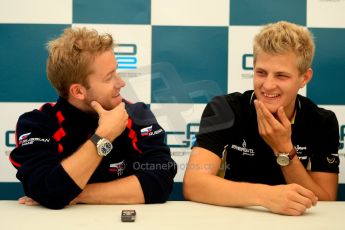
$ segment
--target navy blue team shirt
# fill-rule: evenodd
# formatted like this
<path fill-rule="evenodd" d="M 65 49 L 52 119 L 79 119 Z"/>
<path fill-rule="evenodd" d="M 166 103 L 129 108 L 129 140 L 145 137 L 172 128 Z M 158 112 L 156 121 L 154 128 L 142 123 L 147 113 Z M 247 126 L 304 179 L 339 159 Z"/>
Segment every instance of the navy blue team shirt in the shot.
<path fill-rule="evenodd" d="M 17 170 L 16 177 L 21 181 L 25 194 L 48 208 L 60 209 L 69 204 L 82 190 L 68 175 L 61 165 L 61 161 L 77 150 L 95 131 L 98 126 L 98 117 L 93 114 L 84 113 L 70 104 L 64 98 L 59 98 L 56 104 L 46 103 L 40 109 L 25 113 L 19 117 L 16 129 L 16 148 L 10 153 L 10 161 Z M 129 116 L 127 127 L 113 142 L 113 149 L 101 162 L 87 183 L 107 182 L 131 175 L 135 175 L 138 179 L 142 188 L 146 203 L 161 203 L 167 200 L 172 190 L 173 180 L 177 170 L 176 164 L 172 158 L 168 147 L 165 143 L 165 131 L 158 123 L 150 109 L 143 103 L 131 104 L 124 100 L 127 112 Z"/>

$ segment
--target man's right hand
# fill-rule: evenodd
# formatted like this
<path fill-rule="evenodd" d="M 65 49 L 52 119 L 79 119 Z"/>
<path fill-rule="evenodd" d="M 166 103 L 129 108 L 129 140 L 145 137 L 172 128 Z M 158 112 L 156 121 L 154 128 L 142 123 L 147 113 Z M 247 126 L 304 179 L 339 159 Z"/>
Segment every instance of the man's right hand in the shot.
<path fill-rule="evenodd" d="M 297 184 L 289 184 L 283 185 L 272 186 L 272 189 L 266 197 L 267 200 L 264 202 L 263 206 L 275 213 L 286 215 L 295 215 L 293 216 L 301 215 L 309 208 L 316 205 L 318 199 L 313 192 Z"/>
<path fill-rule="evenodd" d="M 96 112 L 97 112 L 99 116 L 98 127 L 95 132 L 100 136 L 104 137 L 111 141 L 112 141 L 121 134 L 126 127 L 127 125 L 128 119 L 128 115 L 125 109 L 125 104 L 122 102 L 112 110 L 106 110 L 97 102 L 92 100 L 91 105 Z"/>

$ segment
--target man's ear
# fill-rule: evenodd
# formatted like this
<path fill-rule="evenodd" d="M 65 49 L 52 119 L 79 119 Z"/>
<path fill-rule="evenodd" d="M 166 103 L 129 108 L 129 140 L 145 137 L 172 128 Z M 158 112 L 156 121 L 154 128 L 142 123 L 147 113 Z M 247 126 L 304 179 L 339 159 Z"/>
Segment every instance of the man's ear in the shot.
<path fill-rule="evenodd" d="M 75 83 L 70 86 L 69 91 L 70 97 L 72 97 L 79 100 L 84 100 L 85 98 L 86 92 L 86 88 L 80 84 L 76 83 Z"/>
<path fill-rule="evenodd" d="M 303 74 L 301 75 L 302 79 L 301 83 L 300 88 L 303 88 L 312 78 L 313 74 L 313 70 L 310 68 Z"/>

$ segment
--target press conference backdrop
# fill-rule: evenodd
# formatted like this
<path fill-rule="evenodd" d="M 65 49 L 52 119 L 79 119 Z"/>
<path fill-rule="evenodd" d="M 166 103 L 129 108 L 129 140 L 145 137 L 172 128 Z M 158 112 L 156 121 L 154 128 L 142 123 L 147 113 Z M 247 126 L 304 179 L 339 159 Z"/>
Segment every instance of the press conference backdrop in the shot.
<path fill-rule="evenodd" d="M 207 102 L 216 95 L 252 89 L 252 73 L 253 67 L 252 40 L 263 24 L 280 20 L 286 20 L 309 27 L 315 36 L 317 49 L 313 65 L 314 75 L 311 83 L 299 93 L 310 97 L 316 104 L 336 112 L 340 126 L 340 184 L 339 199 L 345 200 L 345 152 L 344 147 L 345 125 L 345 15 L 345 0 L 170 0 L 0 0 L 0 106 L 1 112 L 0 135 L 0 199 L 15 198 L 23 193 L 15 175 L 15 171 L 8 159 L 8 155 L 15 146 L 14 131 L 18 116 L 24 112 L 39 107 L 45 102 L 54 102 L 58 96 L 46 80 L 45 63 L 47 56 L 45 45 L 47 41 L 58 36 L 66 27 L 87 27 L 112 34 L 118 45 L 114 51 L 117 58 L 119 71 L 128 85 L 122 92 L 124 97 L 133 102 L 142 101 L 150 105 L 158 120 L 167 132 L 166 142 L 171 147 L 173 157 L 178 164 L 178 173 L 175 179 L 176 184 L 172 199 L 181 198 L 181 184 L 190 152 L 193 136 L 198 130 L 201 114 Z"/>

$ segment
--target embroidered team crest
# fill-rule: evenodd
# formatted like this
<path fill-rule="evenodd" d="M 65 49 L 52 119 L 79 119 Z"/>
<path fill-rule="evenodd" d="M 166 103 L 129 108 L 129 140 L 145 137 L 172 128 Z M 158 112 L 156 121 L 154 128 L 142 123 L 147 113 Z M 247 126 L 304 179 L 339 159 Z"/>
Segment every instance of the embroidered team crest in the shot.
<path fill-rule="evenodd" d="M 124 160 L 122 161 L 117 163 L 113 163 L 109 165 L 109 172 L 112 173 L 117 173 L 117 176 L 121 176 L 122 175 L 125 168 L 126 167 L 125 164 Z"/>

